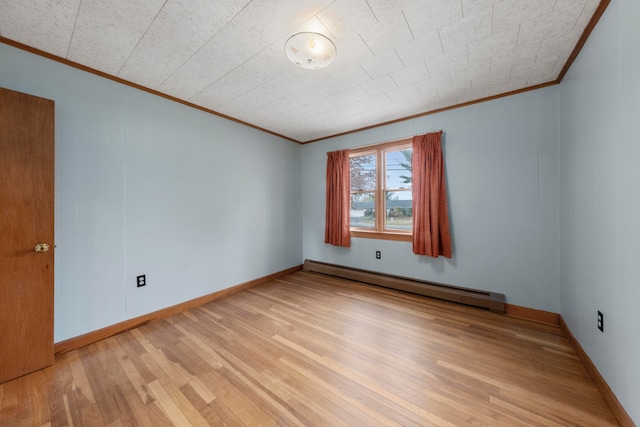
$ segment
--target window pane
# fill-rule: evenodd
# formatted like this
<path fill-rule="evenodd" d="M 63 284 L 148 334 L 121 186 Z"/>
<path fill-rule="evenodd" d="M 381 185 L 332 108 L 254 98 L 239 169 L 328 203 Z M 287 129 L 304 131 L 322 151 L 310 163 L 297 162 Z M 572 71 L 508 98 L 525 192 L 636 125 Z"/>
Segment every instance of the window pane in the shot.
<path fill-rule="evenodd" d="M 411 163 L 412 149 L 409 149 L 386 152 L 386 157 L 385 161 L 386 169 L 386 188 L 388 189 L 411 188 L 412 177 L 411 168 Z"/>
<path fill-rule="evenodd" d="M 376 155 L 374 154 L 359 156 L 350 158 L 351 186 L 351 191 L 375 190 L 376 186 Z"/>
<path fill-rule="evenodd" d="M 385 224 L 385 228 L 399 230 L 412 230 L 412 191 L 395 191 L 393 192 L 385 192 L 385 209 L 386 213 Z"/>
<path fill-rule="evenodd" d="M 375 200 L 373 191 L 368 193 L 351 193 L 350 227 L 358 227 L 375 228 Z"/>

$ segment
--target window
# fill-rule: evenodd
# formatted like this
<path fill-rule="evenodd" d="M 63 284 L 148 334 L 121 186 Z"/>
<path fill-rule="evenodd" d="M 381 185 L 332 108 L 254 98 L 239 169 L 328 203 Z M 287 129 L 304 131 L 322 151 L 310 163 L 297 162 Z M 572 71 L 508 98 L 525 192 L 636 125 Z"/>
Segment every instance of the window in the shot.
<path fill-rule="evenodd" d="M 411 167 L 412 145 L 411 139 L 350 150 L 351 205 L 350 216 L 351 232 L 352 236 L 411 241 L 413 225 L 412 208 L 412 180 Z"/>

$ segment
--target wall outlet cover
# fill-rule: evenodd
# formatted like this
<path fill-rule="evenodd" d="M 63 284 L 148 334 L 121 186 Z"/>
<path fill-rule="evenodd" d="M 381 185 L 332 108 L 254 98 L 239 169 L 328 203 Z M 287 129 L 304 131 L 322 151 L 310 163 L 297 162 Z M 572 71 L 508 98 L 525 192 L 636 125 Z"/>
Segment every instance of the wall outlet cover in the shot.
<path fill-rule="evenodd" d="M 141 276 L 137 276 L 137 287 L 141 287 L 146 286 L 146 275 L 139 275 Z"/>

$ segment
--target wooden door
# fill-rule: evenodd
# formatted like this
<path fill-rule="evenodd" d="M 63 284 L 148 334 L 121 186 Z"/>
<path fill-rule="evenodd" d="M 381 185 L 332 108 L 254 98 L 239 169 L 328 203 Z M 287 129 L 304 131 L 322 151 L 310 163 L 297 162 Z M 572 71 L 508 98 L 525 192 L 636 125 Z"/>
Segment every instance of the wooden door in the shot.
<path fill-rule="evenodd" d="M 53 349 L 54 243 L 54 101 L 44 99 L 0 88 L 0 383 L 10 380 L 53 364 L 54 353 Z"/>

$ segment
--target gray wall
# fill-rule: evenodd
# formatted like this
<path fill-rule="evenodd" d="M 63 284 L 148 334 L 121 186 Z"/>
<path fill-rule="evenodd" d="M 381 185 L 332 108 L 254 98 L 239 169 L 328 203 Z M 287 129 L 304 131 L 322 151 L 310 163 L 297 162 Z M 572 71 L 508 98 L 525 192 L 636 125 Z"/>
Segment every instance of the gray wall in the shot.
<path fill-rule="evenodd" d="M 509 303 L 555 312 L 559 312 L 558 265 L 558 167 L 557 124 L 558 94 L 557 86 L 496 100 L 306 145 L 302 153 L 304 258 L 480 289 L 504 293 Z M 413 255 L 411 243 L 358 238 L 352 239 L 352 248 L 339 248 L 324 244 L 325 184 L 326 152 L 378 143 L 433 131 L 445 130 L 444 144 L 453 244 L 453 259 L 431 258 Z M 382 260 L 375 260 L 375 250 L 382 250 Z"/>
<path fill-rule="evenodd" d="M 54 100 L 56 104 L 56 183 L 55 340 L 59 341 L 301 264 L 302 258 L 300 187 L 301 147 L 296 144 L 25 52 L 0 43 L 0 86 Z M 148 286 L 137 289 L 135 276 L 146 273 Z"/>
<path fill-rule="evenodd" d="M 638 305 L 640 299 L 640 64 L 640 3 L 636 0 L 612 1 L 574 64 L 560 86 L 560 267 L 561 313 L 567 324 L 636 423 L 640 422 L 640 312 Z M 596 329 L 596 310 L 604 312 L 605 333 Z"/>

